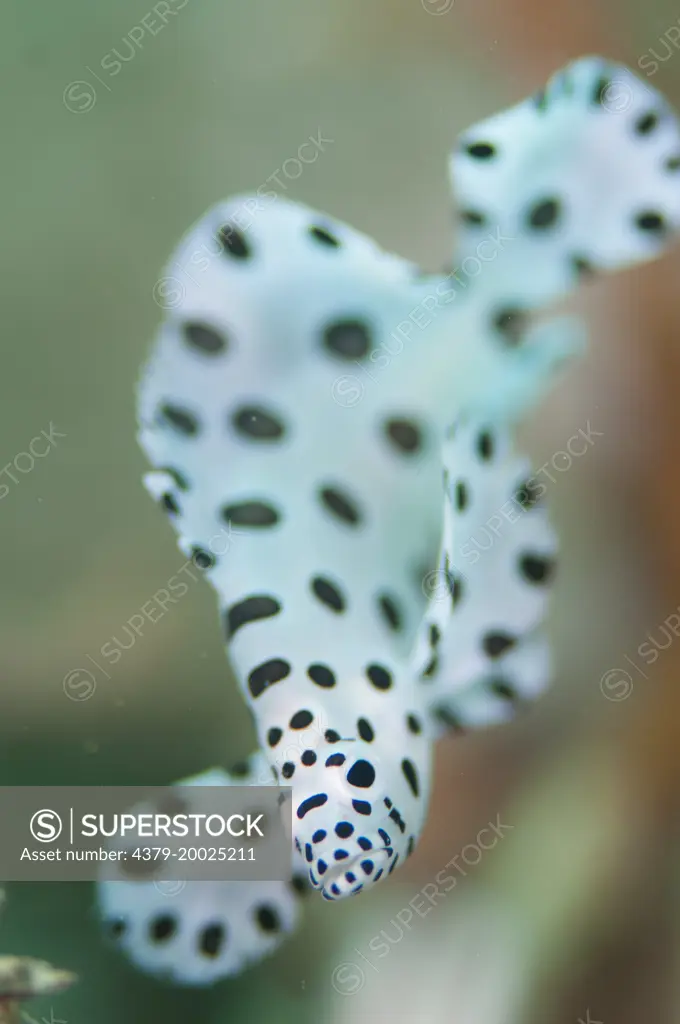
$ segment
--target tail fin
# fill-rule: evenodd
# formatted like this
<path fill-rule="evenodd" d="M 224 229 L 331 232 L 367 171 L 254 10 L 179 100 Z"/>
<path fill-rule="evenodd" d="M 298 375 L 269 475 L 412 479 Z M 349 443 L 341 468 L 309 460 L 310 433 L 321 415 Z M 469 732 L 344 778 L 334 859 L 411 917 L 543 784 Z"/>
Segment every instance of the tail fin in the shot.
<path fill-rule="evenodd" d="M 663 97 L 624 67 L 597 57 L 584 57 L 558 72 L 537 95 L 470 128 L 462 134 L 450 161 L 450 177 L 459 207 L 458 265 L 473 256 L 489 262 L 478 282 L 480 288 L 490 288 L 504 307 L 529 310 L 549 303 L 571 291 L 582 279 L 597 271 L 611 271 L 657 257 L 680 226 L 680 130 L 678 117 Z M 505 242 L 495 248 L 493 258 L 479 250 L 491 226 Z"/>

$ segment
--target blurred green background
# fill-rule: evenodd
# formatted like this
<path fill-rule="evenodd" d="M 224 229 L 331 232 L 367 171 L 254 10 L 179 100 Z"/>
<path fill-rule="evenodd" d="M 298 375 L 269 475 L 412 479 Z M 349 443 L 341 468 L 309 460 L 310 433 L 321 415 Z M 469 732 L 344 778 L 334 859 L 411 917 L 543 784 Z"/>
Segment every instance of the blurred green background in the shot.
<path fill-rule="evenodd" d="M 5 0 L 2 23 L 3 203 L 0 287 L 4 314 L 0 415 L 0 463 L 5 466 L 50 424 L 64 437 L 16 483 L 0 501 L 2 578 L 0 628 L 0 783 L 5 784 L 163 784 L 249 753 L 254 741 L 249 716 L 227 675 L 212 592 L 199 583 L 139 639 L 85 702 L 65 698 L 64 674 L 83 666 L 184 563 L 169 526 L 140 486 L 145 464 L 135 442 L 133 385 L 161 314 L 151 295 L 161 267 L 182 234 L 215 200 L 261 185 L 317 131 L 332 141 L 285 193 L 359 227 L 389 249 L 435 270 L 451 252 L 451 203 L 445 175 L 447 153 L 458 131 L 526 96 L 567 60 L 595 51 L 633 66 L 652 48 L 668 58 L 649 82 L 680 107 L 680 54 L 661 39 L 680 17 L 670 1 L 448 0 L 177 0 L 164 28 L 143 35 L 133 56 L 112 76 L 113 50 L 130 57 L 129 35 L 154 8 L 140 0 L 98 5 L 80 0 L 51 4 Z M 80 974 L 75 989 L 27 1009 L 75 1024 L 152 1020 L 174 1022 L 403 1020 L 481 1024 L 674 1021 L 680 1020 L 677 814 L 680 652 L 671 647 L 624 700 L 605 699 L 598 682 L 680 604 L 680 501 L 676 283 L 678 253 L 594 287 L 575 303 L 591 324 L 591 351 L 526 426 L 526 445 L 539 466 L 588 420 L 604 436 L 558 479 L 549 496 L 565 555 L 551 618 L 559 671 L 554 690 L 517 724 L 442 744 L 430 824 L 415 858 L 388 883 L 350 906 L 308 902 L 305 925 L 279 955 L 236 980 L 197 993 L 174 989 L 136 973 L 99 937 L 89 885 L 9 885 L 0 928 L 0 951 L 43 957 Z M 395 935 L 394 916 L 498 813 L 514 830 L 373 968 L 360 957 L 383 928 Z M 349 997 L 332 986 L 333 970 L 353 963 L 358 990 Z"/>

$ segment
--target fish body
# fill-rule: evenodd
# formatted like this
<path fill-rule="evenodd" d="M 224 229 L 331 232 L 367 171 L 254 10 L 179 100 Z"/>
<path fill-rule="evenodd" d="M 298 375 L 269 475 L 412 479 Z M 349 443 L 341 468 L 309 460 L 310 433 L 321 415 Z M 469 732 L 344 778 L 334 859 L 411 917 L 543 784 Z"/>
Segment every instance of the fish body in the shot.
<path fill-rule="evenodd" d="M 452 272 L 429 275 L 335 218 L 281 198 L 266 204 L 256 195 L 243 195 L 213 206 L 182 240 L 160 282 L 166 313 L 139 386 L 139 441 L 152 467 L 144 482 L 176 530 L 181 549 L 201 568 L 216 594 L 227 657 L 258 729 L 251 782 L 293 787 L 293 860 L 306 872 L 307 884 L 331 901 L 355 895 L 390 875 L 414 850 L 426 820 L 434 744 L 443 733 L 505 721 L 549 684 L 551 659 L 543 629 L 557 546 L 543 504 L 529 485 L 531 467 L 513 448 L 514 426 L 546 393 L 564 364 L 583 350 L 582 326 L 569 317 L 535 318 L 590 276 L 657 257 L 680 225 L 680 136 L 677 119 L 661 96 L 621 67 L 587 57 L 562 70 L 538 95 L 462 133 L 448 167 L 458 209 Z M 121 882 L 102 883 L 101 904 L 107 920 L 132 919 L 126 951 L 142 968 L 171 961 L 175 980 L 196 983 L 235 973 L 252 960 L 258 932 L 234 924 L 256 912 L 257 894 L 217 887 L 212 905 L 233 945 L 201 970 L 200 941 L 154 954 L 147 921 L 158 901 L 150 889 L 131 903 Z M 273 883 L 269 898 L 285 935 L 296 920 L 287 883 Z M 468 558 L 470 539 L 503 509 L 507 521 L 486 552 Z M 208 912 L 188 887 L 173 904 L 173 913 L 190 915 L 197 936 Z M 239 931 L 250 936 L 240 956 Z M 262 955 L 276 946 L 269 934 Z"/>

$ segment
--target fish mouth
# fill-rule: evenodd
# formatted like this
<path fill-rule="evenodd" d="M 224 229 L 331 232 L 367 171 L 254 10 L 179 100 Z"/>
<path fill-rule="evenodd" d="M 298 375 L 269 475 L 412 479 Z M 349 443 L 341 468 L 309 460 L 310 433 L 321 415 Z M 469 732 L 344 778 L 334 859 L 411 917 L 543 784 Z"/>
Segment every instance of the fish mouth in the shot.
<path fill-rule="evenodd" d="M 394 850 L 381 836 L 377 835 L 364 847 L 352 842 L 352 850 L 327 848 L 321 851 L 309 868 L 310 880 L 315 888 L 319 889 L 326 900 L 335 901 L 353 895 L 374 884 L 389 870 L 396 859 Z M 362 837 L 363 844 L 369 842 L 366 838 Z"/>

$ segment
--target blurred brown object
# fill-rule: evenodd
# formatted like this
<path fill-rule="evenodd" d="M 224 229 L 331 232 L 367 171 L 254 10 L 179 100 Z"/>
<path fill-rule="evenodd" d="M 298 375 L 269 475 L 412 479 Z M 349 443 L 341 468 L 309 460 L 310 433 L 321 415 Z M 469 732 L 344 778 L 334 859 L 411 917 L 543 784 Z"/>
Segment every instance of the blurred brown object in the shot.
<path fill-rule="evenodd" d="M 654 564 L 661 605 L 665 617 L 677 611 L 680 601 L 680 475 L 678 468 L 678 450 L 680 446 L 680 307 L 672 302 L 680 268 L 680 258 L 675 254 L 658 266 L 655 273 L 648 274 L 640 317 L 645 329 L 644 354 L 651 383 L 648 408 L 656 423 L 646 459 L 638 479 L 629 478 L 626 499 L 635 503 Z M 665 821 L 673 831 L 678 812 L 680 763 L 680 646 L 674 645 L 667 650 L 653 679 L 640 718 L 631 718 L 626 743 L 631 755 L 628 764 L 631 785 L 661 827 Z"/>

